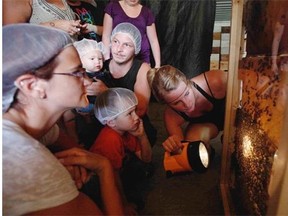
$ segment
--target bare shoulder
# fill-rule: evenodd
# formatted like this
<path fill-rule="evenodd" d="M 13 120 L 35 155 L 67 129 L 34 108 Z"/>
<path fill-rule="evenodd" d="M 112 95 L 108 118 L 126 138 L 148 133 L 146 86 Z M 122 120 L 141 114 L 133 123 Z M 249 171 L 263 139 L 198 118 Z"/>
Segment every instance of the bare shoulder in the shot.
<path fill-rule="evenodd" d="M 211 86 L 226 85 L 227 81 L 227 72 L 220 70 L 211 70 L 206 72 L 205 73 L 206 77 L 209 84 Z"/>
<path fill-rule="evenodd" d="M 151 68 L 149 64 L 145 62 L 143 62 L 139 70 L 139 72 L 147 74 L 147 73 Z"/>
<path fill-rule="evenodd" d="M 22 1 L 16 0 L 4 0 L 3 3 L 3 23 L 4 25 L 16 23 L 24 23 L 28 22 L 31 16 L 32 12 L 32 6 L 33 0 L 20 0 Z"/>
<path fill-rule="evenodd" d="M 139 69 L 137 76 L 137 79 L 139 79 L 143 80 L 143 78 L 147 79 L 147 74 L 148 72 L 151 68 L 149 64 L 145 62 L 144 61 Z"/>
<path fill-rule="evenodd" d="M 199 86 L 204 87 L 205 91 L 208 92 L 209 92 L 209 87 L 216 98 L 221 98 L 225 97 L 226 93 L 227 83 L 227 72 L 220 70 L 211 70 L 206 72 L 205 71 L 205 75 L 207 80 L 207 83 L 205 79 L 204 74 L 198 75 L 203 77 L 201 78 L 200 78 L 202 85 Z M 204 83 L 205 81 L 205 85 Z"/>

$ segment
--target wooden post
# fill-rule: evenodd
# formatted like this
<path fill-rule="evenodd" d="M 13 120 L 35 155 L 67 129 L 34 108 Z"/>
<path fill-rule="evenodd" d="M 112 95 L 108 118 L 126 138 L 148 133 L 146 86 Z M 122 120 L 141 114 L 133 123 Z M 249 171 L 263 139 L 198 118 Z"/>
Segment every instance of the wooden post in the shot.
<path fill-rule="evenodd" d="M 225 215 L 231 215 L 235 214 L 233 209 L 234 209 L 230 194 L 229 188 L 230 166 L 230 158 L 231 152 L 229 148 L 233 142 L 235 132 L 234 123 L 237 109 L 239 105 L 240 85 L 238 78 L 238 71 L 239 59 L 241 58 L 240 53 L 242 26 L 243 8 L 244 4 L 244 0 L 232 0 L 232 13 L 231 26 L 229 59 L 228 80 L 226 100 L 226 106 L 225 123 L 223 141 L 222 156 L 221 173 L 221 177 L 220 184 L 223 203 Z"/>

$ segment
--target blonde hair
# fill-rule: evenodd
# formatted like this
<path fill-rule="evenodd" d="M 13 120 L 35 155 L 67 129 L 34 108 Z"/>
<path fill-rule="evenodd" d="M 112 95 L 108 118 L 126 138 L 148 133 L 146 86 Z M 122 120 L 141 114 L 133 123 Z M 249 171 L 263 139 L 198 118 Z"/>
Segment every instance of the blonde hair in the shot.
<path fill-rule="evenodd" d="M 152 92 L 154 96 L 158 101 L 158 102 L 165 103 L 164 97 L 166 93 L 176 89 L 180 83 L 182 81 L 187 84 L 191 83 L 190 82 L 190 81 L 181 71 L 174 67 L 170 65 L 165 65 L 158 68 L 153 68 L 148 71 L 147 75 L 147 79 Z"/>

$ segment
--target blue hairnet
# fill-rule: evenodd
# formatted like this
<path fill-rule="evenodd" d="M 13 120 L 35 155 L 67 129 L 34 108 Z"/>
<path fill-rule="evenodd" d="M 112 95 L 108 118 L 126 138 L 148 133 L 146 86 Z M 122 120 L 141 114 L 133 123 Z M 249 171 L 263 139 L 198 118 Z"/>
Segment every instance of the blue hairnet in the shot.
<path fill-rule="evenodd" d="M 2 27 L 3 43 L 3 82 L 2 91 L 3 95 L 2 102 L 2 113 L 6 112 L 9 108 L 14 99 L 17 88 L 14 83 L 14 82 L 19 76 L 43 66 L 59 53 L 64 47 L 72 43 L 70 36 L 63 31 L 52 28 L 26 23 L 27 24 L 13 24 Z"/>

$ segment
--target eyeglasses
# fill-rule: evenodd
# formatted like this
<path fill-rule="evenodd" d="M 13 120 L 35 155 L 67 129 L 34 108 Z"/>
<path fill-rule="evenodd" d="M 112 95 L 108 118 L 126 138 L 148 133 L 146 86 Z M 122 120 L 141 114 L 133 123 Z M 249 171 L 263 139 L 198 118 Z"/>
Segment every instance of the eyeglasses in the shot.
<path fill-rule="evenodd" d="M 83 78 L 87 77 L 86 71 L 84 70 L 80 71 L 76 71 L 69 73 L 52 73 L 55 75 L 62 75 L 73 76 L 79 78 Z"/>

